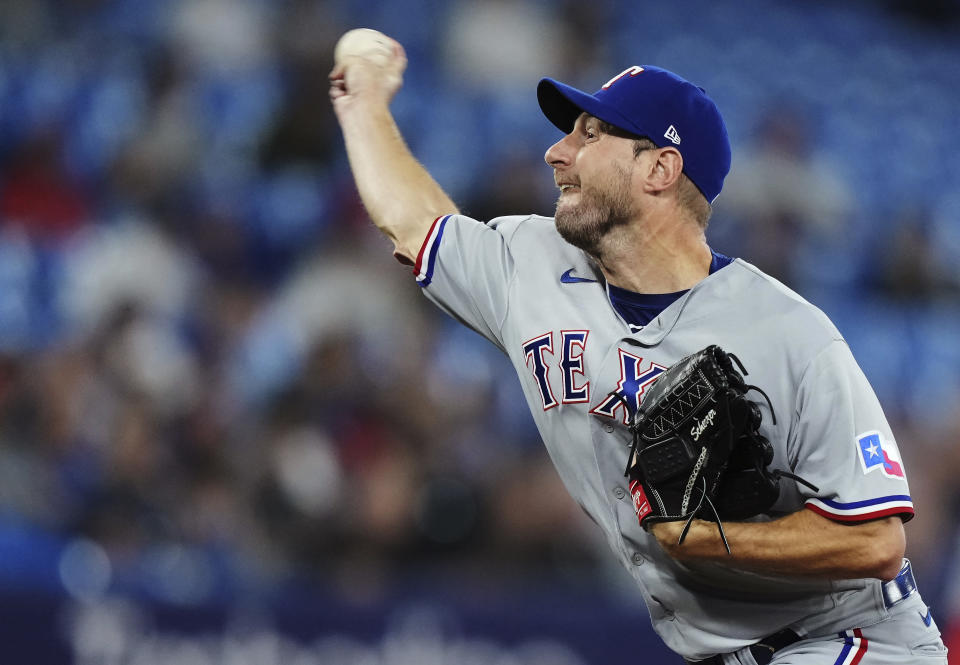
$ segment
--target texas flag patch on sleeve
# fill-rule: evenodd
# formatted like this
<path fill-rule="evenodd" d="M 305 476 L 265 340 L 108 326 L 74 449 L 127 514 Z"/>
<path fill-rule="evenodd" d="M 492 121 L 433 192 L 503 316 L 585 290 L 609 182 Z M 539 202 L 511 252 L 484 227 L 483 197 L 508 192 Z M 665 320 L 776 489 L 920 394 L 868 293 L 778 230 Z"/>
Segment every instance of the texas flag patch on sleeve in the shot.
<path fill-rule="evenodd" d="M 893 487 L 884 481 L 877 483 L 865 483 L 864 487 L 857 487 L 858 483 L 849 483 L 841 490 L 845 496 L 836 495 L 808 498 L 805 502 L 806 507 L 827 518 L 842 522 L 861 522 L 896 515 L 906 522 L 914 517 L 914 508 L 910 495 L 904 493 L 876 495 L 862 498 L 864 492 Z M 906 490 L 906 479 L 901 457 L 895 442 L 878 431 L 867 431 L 854 437 L 853 442 L 864 475 L 867 476 L 877 471 L 885 477 L 901 480 Z M 860 496 L 849 496 L 849 492 L 858 492 Z"/>
<path fill-rule="evenodd" d="M 879 469 L 885 477 L 905 479 L 900 455 L 896 445 L 893 441 L 884 440 L 880 432 L 876 431 L 869 431 L 857 436 L 856 441 L 859 448 L 859 455 L 864 474 L 870 473 Z"/>

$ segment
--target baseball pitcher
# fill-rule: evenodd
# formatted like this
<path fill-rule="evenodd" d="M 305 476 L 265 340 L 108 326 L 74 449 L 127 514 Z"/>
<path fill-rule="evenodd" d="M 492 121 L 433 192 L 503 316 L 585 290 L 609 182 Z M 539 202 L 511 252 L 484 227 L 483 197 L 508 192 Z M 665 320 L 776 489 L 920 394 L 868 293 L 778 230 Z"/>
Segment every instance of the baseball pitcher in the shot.
<path fill-rule="evenodd" d="M 552 461 L 568 491 L 604 532 L 610 548 L 636 581 L 657 633 L 688 664 L 894 665 L 947 663 L 938 629 L 918 590 L 905 550 L 904 522 L 915 512 L 894 435 L 871 388 L 838 330 L 820 310 L 746 261 L 714 252 L 704 239 L 707 220 L 730 167 L 730 146 L 721 113 L 704 91 L 665 69 L 637 64 L 614 75 L 590 94 L 545 77 L 536 88 L 540 109 L 564 135 L 544 155 L 559 192 L 554 219 L 522 214 L 483 221 L 467 218 L 409 152 L 389 110 L 407 62 L 402 46 L 389 39 L 389 53 L 343 55 L 332 72 L 330 93 L 359 193 L 374 223 L 394 242 L 396 258 L 410 265 L 427 299 L 498 346 L 511 360 Z"/>

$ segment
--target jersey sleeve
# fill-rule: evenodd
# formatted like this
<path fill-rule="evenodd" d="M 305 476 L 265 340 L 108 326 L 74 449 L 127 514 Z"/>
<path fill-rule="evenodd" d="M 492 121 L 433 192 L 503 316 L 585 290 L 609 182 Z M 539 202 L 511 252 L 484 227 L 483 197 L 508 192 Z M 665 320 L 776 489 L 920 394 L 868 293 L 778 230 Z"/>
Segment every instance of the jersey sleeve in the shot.
<path fill-rule="evenodd" d="M 797 403 L 798 423 L 791 441 L 791 457 L 796 459 L 795 472 L 819 488 L 816 493 L 804 488 L 806 507 L 828 518 L 843 522 L 859 522 L 897 514 L 905 521 L 913 517 L 914 511 L 903 463 L 894 437 L 875 394 L 844 341 L 834 339 L 808 366 L 802 377 Z"/>
<path fill-rule="evenodd" d="M 509 289 L 516 270 L 509 242 L 518 225 L 518 218 L 502 218 L 485 223 L 460 215 L 448 215 L 435 221 L 425 239 L 414 266 L 414 272 L 418 284 L 430 300 L 456 319 L 503 348 L 502 327 L 507 310 Z"/>

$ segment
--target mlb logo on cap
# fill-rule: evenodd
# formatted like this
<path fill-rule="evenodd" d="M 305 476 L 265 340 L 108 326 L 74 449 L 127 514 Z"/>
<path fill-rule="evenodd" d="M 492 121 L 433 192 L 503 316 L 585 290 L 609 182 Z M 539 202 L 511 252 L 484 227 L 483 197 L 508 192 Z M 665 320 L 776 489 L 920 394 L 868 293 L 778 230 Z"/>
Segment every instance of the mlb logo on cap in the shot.
<path fill-rule="evenodd" d="M 895 443 L 891 441 L 884 441 L 877 430 L 858 435 L 857 439 L 860 455 L 860 459 L 865 475 L 879 468 L 883 474 L 888 477 L 904 478 L 904 474 L 899 453 Z"/>

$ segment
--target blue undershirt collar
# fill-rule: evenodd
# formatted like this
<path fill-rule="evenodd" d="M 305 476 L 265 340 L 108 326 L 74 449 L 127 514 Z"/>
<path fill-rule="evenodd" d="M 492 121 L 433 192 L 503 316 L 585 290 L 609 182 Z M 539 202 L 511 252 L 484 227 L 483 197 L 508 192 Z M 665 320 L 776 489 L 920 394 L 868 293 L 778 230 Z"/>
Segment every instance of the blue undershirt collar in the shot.
<path fill-rule="evenodd" d="M 663 294 L 642 294 L 608 284 L 607 286 L 610 302 L 618 313 L 631 328 L 635 332 L 639 331 L 671 304 L 688 291 L 686 290 Z M 709 272 L 711 274 L 731 263 L 733 259 L 711 249 L 712 259 Z"/>

